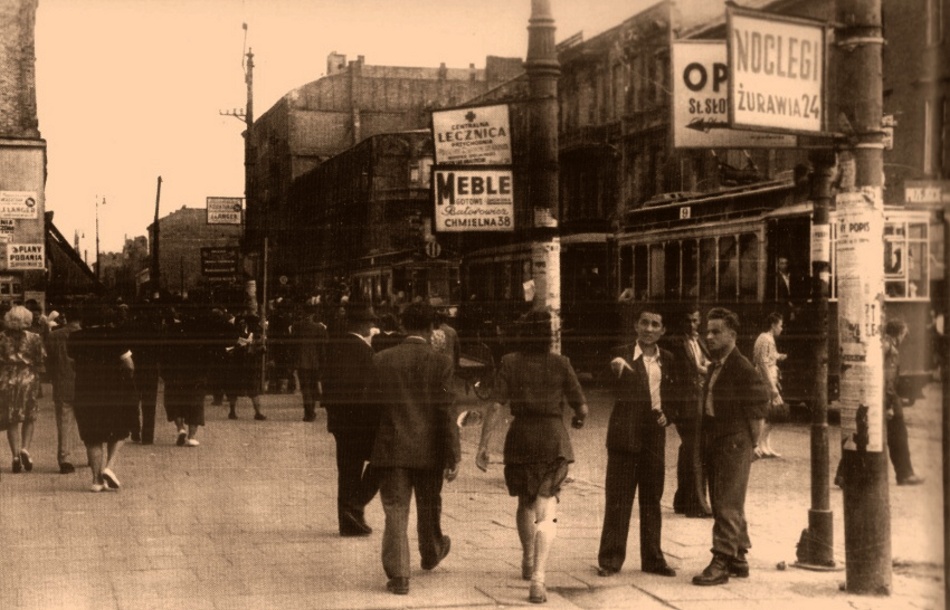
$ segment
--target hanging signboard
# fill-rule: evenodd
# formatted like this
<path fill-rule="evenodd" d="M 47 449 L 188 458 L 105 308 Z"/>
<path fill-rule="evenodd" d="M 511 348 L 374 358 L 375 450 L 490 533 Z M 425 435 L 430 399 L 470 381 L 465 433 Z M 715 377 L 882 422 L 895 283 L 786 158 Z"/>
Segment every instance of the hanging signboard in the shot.
<path fill-rule="evenodd" d="M 434 111 L 432 115 L 432 130 L 435 149 L 435 163 L 442 165 L 459 165 L 463 164 L 486 165 L 503 165 L 512 163 L 509 111 L 508 105 L 493 105 Z"/>
<path fill-rule="evenodd" d="M 482 231 L 509 232 L 514 230 L 514 203 L 512 170 L 505 168 L 483 168 L 457 167 L 452 169 L 439 167 L 433 170 L 433 190 L 435 201 L 435 230 L 445 232 L 469 232 Z"/>
<path fill-rule="evenodd" d="M 5 219 L 34 219 L 38 217 L 37 193 L 32 191 L 0 191 L 0 218 Z"/>
<path fill-rule="evenodd" d="M 240 225 L 242 222 L 242 205 L 243 199 L 239 197 L 207 197 L 207 224 L 233 224 Z"/>
<path fill-rule="evenodd" d="M 917 204 L 939 204 L 946 205 L 950 204 L 950 181 L 942 180 L 908 180 L 904 182 L 905 194 L 905 202 Z"/>
<path fill-rule="evenodd" d="M 201 247 L 200 251 L 201 269 L 202 275 L 211 280 L 225 281 L 237 279 L 240 262 L 240 250 L 236 247 Z"/>
<path fill-rule="evenodd" d="M 825 126 L 825 64 L 826 34 L 825 23 L 728 6 L 727 11 L 727 41 L 729 72 L 729 122 L 733 128 L 812 134 L 823 133 Z"/>
<path fill-rule="evenodd" d="M 672 110 L 673 142 L 674 148 L 786 148 L 798 146 L 798 139 L 795 135 L 731 129 L 729 125 L 728 98 L 728 67 L 726 42 L 714 40 L 684 40 L 673 43 L 671 61 L 673 81 Z"/>
<path fill-rule="evenodd" d="M 40 243 L 18 244 L 7 244 L 7 270 L 26 270 L 45 269 L 45 249 L 44 244 Z"/>

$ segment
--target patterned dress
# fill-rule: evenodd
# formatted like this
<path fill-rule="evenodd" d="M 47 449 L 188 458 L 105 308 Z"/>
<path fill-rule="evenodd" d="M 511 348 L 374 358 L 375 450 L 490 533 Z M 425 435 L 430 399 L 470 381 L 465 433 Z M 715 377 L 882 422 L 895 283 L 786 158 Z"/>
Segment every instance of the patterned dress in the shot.
<path fill-rule="evenodd" d="M 0 429 L 8 429 L 10 425 L 28 421 L 35 421 L 37 413 L 37 395 L 39 387 L 39 374 L 44 371 L 45 355 L 42 338 L 38 334 L 28 331 L 17 331 L 7 330 L 0 333 Z"/>

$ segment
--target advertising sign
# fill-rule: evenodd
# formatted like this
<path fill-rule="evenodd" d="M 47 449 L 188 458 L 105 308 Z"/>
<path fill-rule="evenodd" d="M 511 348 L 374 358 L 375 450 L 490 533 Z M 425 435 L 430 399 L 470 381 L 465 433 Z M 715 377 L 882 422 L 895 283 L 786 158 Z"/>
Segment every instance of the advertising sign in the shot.
<path fill-rule="evenodd" d="M 908 180 L 904 182 L 905 192 L 905 203 L 930 204 L 941 204 L 946 205 L 950 204 L 950 181 L 932 180 Z"/>
<path fill-rule="evenodd" d="M 0 243 L 9 243 L 12 239 L 14 235 L 16 227 L 16 221 L 9 219 L 0 219 Z"/>
<path fill-rule="evenodd" d="M 26 270 L 45 269 L 45 247 L 43 243 L 27 244 L 12 244 L 7 244 L 7 270 Z"/>
<path fill-rule="evenodd" d="M 207 197 L 207 224 L 233 224 L 240 225 L 242 222 L 242 205 L 243 199 L 239 197 Z"/>
<path fill-rule="evenodd" d="M 731 126 L 744 129 L 758 129 L 816 134 L 823 132 L 825 100 L 825 28 L 823 23 L 759 12 L 727 7 L 727 26 L 728 62 L 732 72 L 729 81 L 729 113 Z"/>
<path fill-rule="evenodd" d="M 883 195 L 879 188 L 858 192 L 839 192 L 836 196 L 836 221 L 837 233 L 836 250 L 838 305 L 838 329 L 842 363 L 840 387 L 841 428 L 845 450 L 879 452 L 883 449 L 883 353 L 881 347 L 884 285 L 883 268 L 884 249 L 882 237 L 884 228 Z"/>
<path fill-rule="evenodd" d="M 758 147 L 777 148 L 796 147 L 799 141 L 795 135 L 738 130 L 729 127 L 728 99 L 728 67 L 726 42 L 713 40 L 676 41 L 672 47 L 673 101 L 672 108 L 673 144 L 675 148 L 751 148 Z"/>
<path fill-rule="evenodd" d="M 433 189 L 435 200 L 435 230 L 447 232 L 468 232 L 483 231 L 510 232 L 514 230 L 514 210 L 513 175 L 511 169 L 467 168 L 436 168 L 433 173 Z"/>
<path fill-rule="evenodd" d="M 240 252 L 238 247 L 203 247 L 200 249 L 201 269 L 202 275 L 211 280 L 230 280 L 235 279 L 238 275 L 240 260 Z"/>
<path fill-rule="evenodd" d="M 34 219 L 38 217 L 37 193 L 32 191 L 0 191 L 0 218 L 5 219 Z"/>
<path fill-rule="evenodd" d="M 432 112 L 432 129 L 435 148 L 435 163 L 440 165 L 449 164 L 499 165 L 510 164 L 512 160 L 509 113 L 508 105 L 493 105 L 438 111 Z"/>

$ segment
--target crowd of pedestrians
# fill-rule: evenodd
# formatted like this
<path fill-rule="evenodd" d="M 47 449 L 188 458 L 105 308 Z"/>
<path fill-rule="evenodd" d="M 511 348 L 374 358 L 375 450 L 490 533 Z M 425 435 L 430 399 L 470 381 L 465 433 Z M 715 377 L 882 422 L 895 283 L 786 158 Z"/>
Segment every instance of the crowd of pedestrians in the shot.
<path fill-rule="evenodd" d="M 385 516 L 381 553 L 387 591 L 408 595 L 412 574 L 408 533 L 411 504 L 414 498 L 421 568 L 431 571 L 449 555 L 452 539 L 442 530 L 442 488 L 457 477 L 462 456 L 451 381 L 460 360 L 460 339 L 445 317 L 420 299 L 380 312 L 361 300 L 312 298 L 297 308 L 284 303 L 278 335 L 265 345 L 265 329 L 256 313 L 233 314 L 220 307 L 191 305 L 183 301 L 145 301 L 134 306 L 94 301 L 64 307 L 46 316 L 36 307 L 13 306 L 5 313 L 0 338 L 0 429 L 6 430 L 14 473 L 33 470 L 32 441 L 41 377 L 49 377 L 56 414 L 58 463 L 62 474 L 75 472 L 69 440 L 73 420 L 85 447 L 93 493 L 120 490 L 118 457 L 124 442 L 154 443 L 159 379 L 164 385 L 163 409 L 181 447 L 199 447 L 207 394 L 214 404 L 229 405 L 229 419 L 238 419 L 238 399 L 249 398 L 257 421 L 266 420 L 259 399 L 269 381 L 278 392 L 300 387 L 304 422 L 315 422 L 318 405 L 326 410 L 327 430 L 334 437 L 337 469 L 337 523 L 340 536 L 370 536 L 374 530 L 365 517 L 366 506 L 378 496 Z M 743 508 L 753 460 L 779 456 L 769 445 L 769 420 L 784 416 L 776 338 L 783 332 L 782 314 L 770 314 L 749 361 L 736 347 L 741 325 L 735 312 L 714 307 L 703 318 L 697 307 L 673 312 L 652 304 L 637 312 L 635 342 L 618 347 L 605 363 L 615 398 L 607 427 L 604 513 L 597 559 L 597 574 L 608 579 L 623 569 L 635 498 L 638 502 L 640 570 L 665 577 L 677 575 L 661 548 L 667 426 L 675 425 L 679 438 L 673 508 L 688 518 L 712 518 L 712 559 L 691 582 L 706 587 L 749 576 L 748 554 L 752 546 Z M 489 468 L 491 439 L 506 408 L 512 417 L 504 442 L 504 480 L 515 502 L 514 520 L 521 547 L 521 578 L 530 582 L 529 602 L 546 602 L 546 569 L 557 533 L 557 511 L 561 490 L 575 457 L 565 421 L 568 407 L 574 429 L 584 428 L 589 405 L 569 359 L 551 352 L 553 320 L 547 311 L 530 311 L 521 317 L 495 376 L 492 399 L 485 412 L 475 463 L 483 472 Z M 888 440 L 900 484 L 919 483 L 910 463 L 900 403 L 892 400 L 896 353 L 907 327 L 893 320 L 888 325 Z M 275 368 L 267 376 L 263 359 L 265 348 L 279 352 Z"/>

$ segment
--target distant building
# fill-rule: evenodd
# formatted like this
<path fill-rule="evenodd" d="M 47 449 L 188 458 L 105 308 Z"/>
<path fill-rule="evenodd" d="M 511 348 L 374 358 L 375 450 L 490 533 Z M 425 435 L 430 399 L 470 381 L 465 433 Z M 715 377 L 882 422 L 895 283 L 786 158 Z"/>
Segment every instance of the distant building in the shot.
<path fill-rule="evenodd" d="M 160 281 L 162 290 L 172 294 L 186 295 L 198 290 L 203 292 L 210 290 L 211 282 L 202 274 L 201 259 L 201 247 L 239 247 L 242 230 L 242 225 L 207 224 L 207 213 L 205 208 L 183 207 L 159 219 L 159 253 Z M 154 223 L 148 226 L 150 243 L 154 243 Z M 232 282 L 237 283 L 241 278 L 235 277 Z M 147 259 L 144 264 L 147 269 L 148 264 Z"/>
<path fill-rule="evenodd" d="M 333 53 L 328 56 L 326 76 L 290 91 L 253 123 L 251 141 L 253 157 L 247 167 L 251 175 L 246 215 L 245 253 L 261 257 L 264 237 L 269 237 L 270 265 L 279 270 L 295 264 L 286 248 L 293 227 L 287 223 L 294 215 L 286 209 L 293 180 L 335 155 L 376 134 L 429 128 L 429 110 L 459 105 L 504 83 L 522 72 L 522 59 L 488 56 L 485 69 L 477 69 L 473 64 L 463 69 L 447 68 L 444 64 L 436 68 L 380 66 L 367 65 L 362 55 L 348 63 L 344 55 Z"/>

